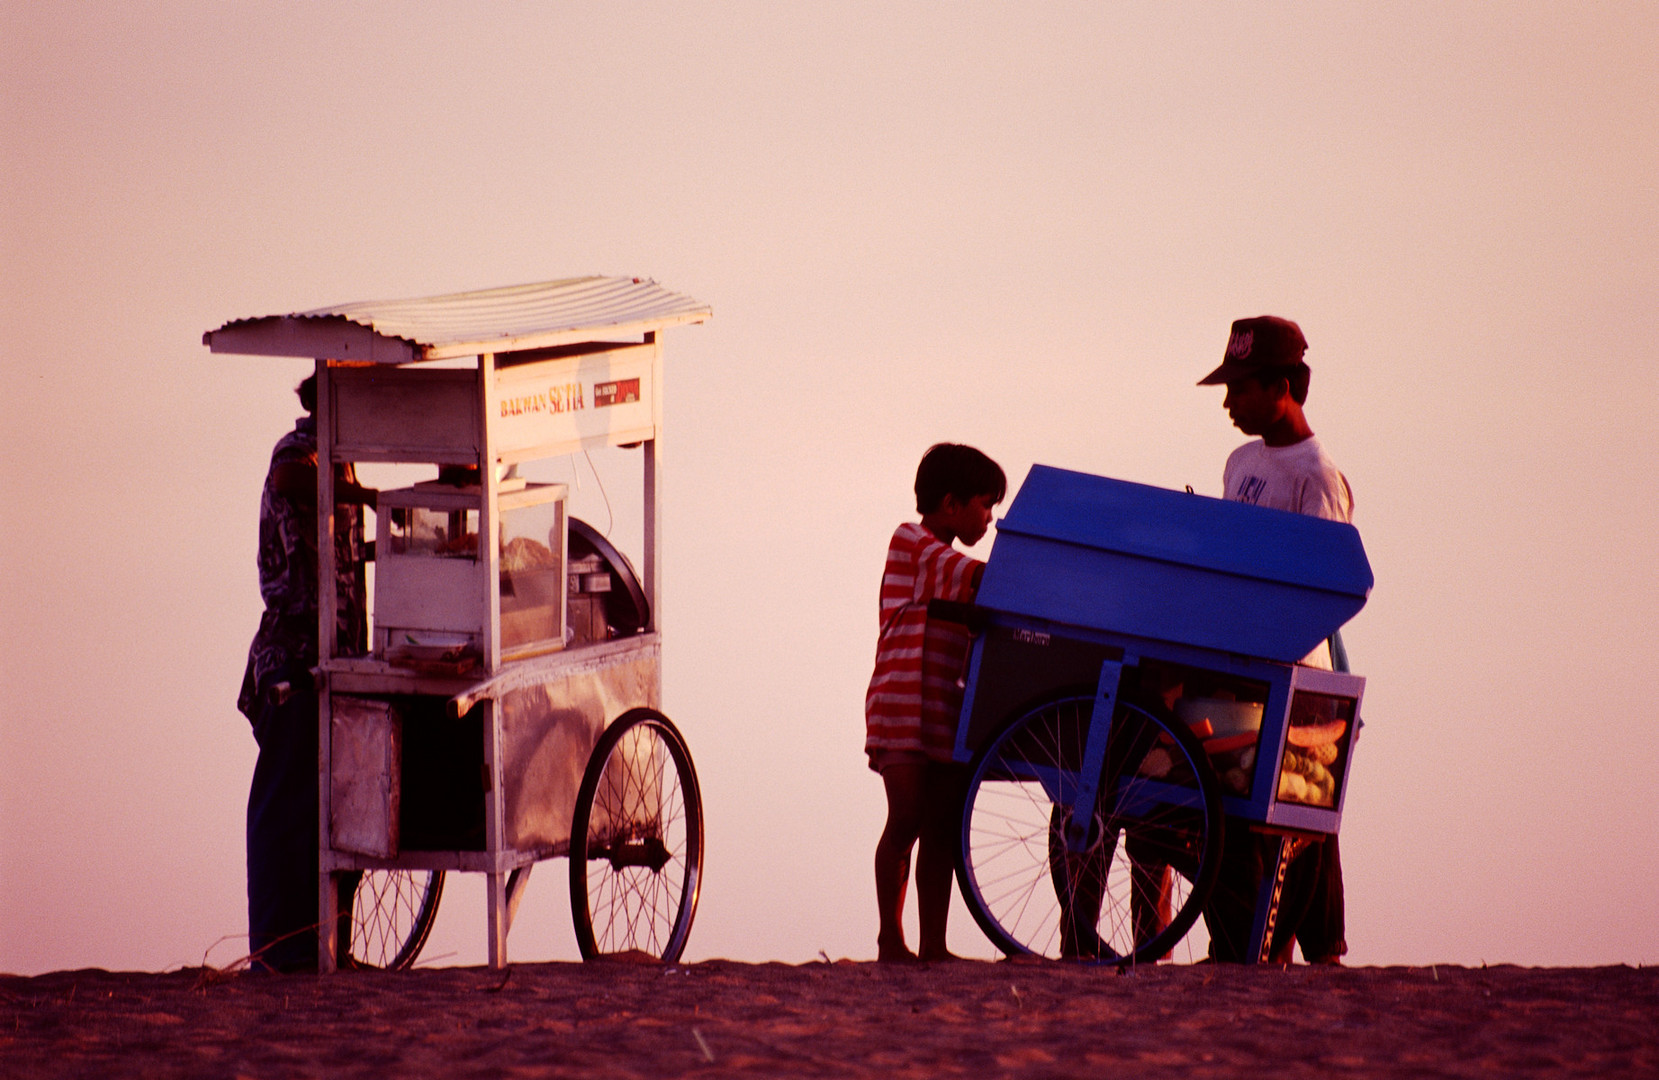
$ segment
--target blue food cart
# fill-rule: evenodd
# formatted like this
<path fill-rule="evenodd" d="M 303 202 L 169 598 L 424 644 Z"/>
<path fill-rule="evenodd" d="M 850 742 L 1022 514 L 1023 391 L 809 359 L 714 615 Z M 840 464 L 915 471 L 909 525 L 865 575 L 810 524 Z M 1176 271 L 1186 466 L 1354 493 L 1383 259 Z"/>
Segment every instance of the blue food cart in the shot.
<path fill-rule="evenodd" d="M 1003 952 L 1142 963 L 1168 958 L 1183 946 L 1194 960 L 1195 927 L 1204 926 L 1218 955 L 1267 960 L 1288 867 L 1312 841 L 1338 833 L 1361 716 L 1363 678 L 1301 663 L 1364 606 L 1374 580 L 1358 534 L 1352 525 L 1044 466 L 1035 466 L 1001 520 L 974 609 L 936 614 L 972 620 L 979 634 L 970 657 L 956 757 L 972 766 L 962 823 L 959 881 L 975 919 Z"/>

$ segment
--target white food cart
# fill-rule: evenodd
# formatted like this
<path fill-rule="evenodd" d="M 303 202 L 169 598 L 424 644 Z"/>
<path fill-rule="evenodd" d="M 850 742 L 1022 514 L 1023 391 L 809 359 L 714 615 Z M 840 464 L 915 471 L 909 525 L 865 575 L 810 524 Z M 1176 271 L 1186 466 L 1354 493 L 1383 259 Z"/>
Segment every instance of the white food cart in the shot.
<path fill-rule="evenodd" d="M 316 362 L 318 463 L 369 462 L 437 465 L 439 476 L 377 495 L 369 655 L 343 656 L 335 637 L 335 591 L 324 587 L 319 605 L 320 966 L 408 967 L 432 925 L 446 872 L 479 872 L 487 877 L 488 963 L 506 965 L 508 930 L 535 862 L 568 855 L 575 932 L 584 957 L 637 952 L 673 961 L 684 947 L 698 899 L 702 854 L 701 796 L 684 740 L 660 710 L 662 329 L 705 321 L 711 308 L 644 278 L 589 277 L 412 300 L 362 303 L 231 322 L 203 336 L 212 352 L 313 358 Z M 530 483 L 518 476 L 519 464 L 607 446 L 637 448 L 642 460 L 643 526 L 642 574 L 598 532 L 565 513 L 565 485 Z M 318 581 L 334 581 L 334 468 L 318 467 Z"/>

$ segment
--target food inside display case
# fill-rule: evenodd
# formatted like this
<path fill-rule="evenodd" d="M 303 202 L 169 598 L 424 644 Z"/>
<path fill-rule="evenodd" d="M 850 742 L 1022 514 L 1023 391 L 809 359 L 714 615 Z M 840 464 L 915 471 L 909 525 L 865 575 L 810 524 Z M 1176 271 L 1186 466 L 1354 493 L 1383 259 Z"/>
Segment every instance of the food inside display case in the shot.
<path fill-rule="evenodd" d="M 1355 707 L 1355 699 L 1297 689 L 1292 696 L 1286 744 L 1278 779 L 1277 798 L 1281 801 L 1334 809 L 1346 763 Z"/>
<path fill-rule="evenodd" d="M 1224 794 L 1248 799 L 1255 791 L 1256 770 L 1263 756 L 1261 749 L 1268 685 L 1260 681 L 1166 663 L 1142 661 L 1141 694 L 1167 697 L 1179 693 L 1171 709 L 1204 748 Z M 1275 801 L 1325 809 L 1337 808 L 1357 711 L 1357 697 L 1295 689 L 1291 692 L 1289 712 L 1284 729 L 1284 749 L 1277 762 L 1272 788 Z M 1279 730 L 1276 723 L 1267 725 L 1270 737 L 1266 755 L 1269 767 L 1273 764 Z"/>
<path fill-rule="evenodd" d="M 448 508 L 442 509 L 425 506 L 393 507 L 387 517 L 385 553 L 395 556 L 411 556 L 437 558 L 478 560 L 478 510 Z"/>
<path fill-rule="evenodd" d="M 1247 798 L 1251 793 L 1258 756 L 1258 746 L 1269 688 L 1266 682 L 1220 672 L 1153 661 L 1142 661 L 1150 686 L 1180 695 L 1171 706 L 1176 716 L 1200 742 L 1225 794 Z"/>
<path fill-rule="evenodd" d="M 1200 740 L 1224 791 L 1231 795 L 1246 796 L 1250 795 L 1265 702 L 1238 700 L 1235 690 L 1217 689 L 1214 696 L 1186 696 L 1176 702 L 1176 714 Z"/>

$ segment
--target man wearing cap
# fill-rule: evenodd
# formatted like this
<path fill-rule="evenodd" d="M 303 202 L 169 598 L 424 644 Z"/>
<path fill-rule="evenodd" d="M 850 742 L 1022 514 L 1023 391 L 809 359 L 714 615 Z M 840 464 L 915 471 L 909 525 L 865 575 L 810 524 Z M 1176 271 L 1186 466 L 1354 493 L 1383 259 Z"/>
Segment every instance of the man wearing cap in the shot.
<path fill-rule="evenodd" d="M 1308 345 L 1297 323 L 1277 317 L 1263 316 L 1234 322 L 1224 362 L 1198 385 L 1226 384 L 1227 392 L 1223 403 L 1235 425 L 1246 434 L 1260 437 L 1235 449 L 1224 468 L 1225 498 L 1351 523 L 1353 504 L 1352 490 L 1314 434 L 1303 413 L 1311 372 L 1302 357 Z"/>
<path fill-rule="evenodd" d="M 1224 492 L 1227 499 L 1351 523 L 1354 502 L 1351 488 L 1315 436 L 1303 412 L 1311 374 L 1303 358 L 1308 344 L 1297 323 L 1271 315 L 1235 320 L 1222 364 L 1200 381 L 1199 385 L 1226 385 L 1224 404 L 1235 426 L 1255 439 L 1232 452 L 1224 468 Z M 1337 964 L 1345 951 L 1344 902 L 1337 836 L 1331 835 L 1299 856 L 1288 871 L 1271 955 L 1276 962 L 1288 962 L 1293 938 L 1309 962 Z M 1244 959 L 1238 927 L 1248 928 L 1248 915 L 1241 922 L 1237 903 L 1226 905 L 1224 883 L 1205 919 L 1211 924 L 1212 954 L 1218 959 Z M 1229 832 L 1227 864 L 1245 856 L 1261 870 L 1260 851 L 1245 851 Z M 1322 643 L 1301 663 L 1326 669 L 1333 667 L 1328 643 Z"/>

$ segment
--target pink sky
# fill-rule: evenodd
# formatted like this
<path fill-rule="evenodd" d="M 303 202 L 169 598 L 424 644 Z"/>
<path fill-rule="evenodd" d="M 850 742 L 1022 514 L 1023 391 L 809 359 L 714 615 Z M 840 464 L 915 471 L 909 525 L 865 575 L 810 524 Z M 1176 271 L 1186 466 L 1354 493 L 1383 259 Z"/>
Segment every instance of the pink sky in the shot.
<path fill-rule="evenodd" d="M 922 449 L 941 438 L 978 444 L 1018 479 L 1034 461 L 1217 495 L 1233 432 L 1215 390 L 1192 385 L 1219 360 L 1231 319 L 1270 311 L 1299 320 L 1311 342 L 1311 422 L 1351 480 L 1378 587 L 1346 635 L 1369 706 L 1343 828 L 1352 963 L 1659 963 L 1659 617 L 1659 420 L 1659 16 L 1651 4 L 999 5 L 236 5 L 178 2 L 116 8 L 8 4 L 0 18 L 4 254 L 6 517 L 0 547 L 0 971 L 163 967 L 235 959 L 245 925 L 242 827 L 255 744 L 233 701 L 259 607 L 253 564 L 258 491 L 272 442 L 291 424 L 303 362 L 208 355 L 199 335 L 233 318 L 594 273 L 645 275 L 714 305 L 711 324 L 668 333 L 665 707 L 691 740 L 709 818 L 706 888 L 687 956 L 793 960 L 875 954 L 870 861 L 884 803 L 860 750 L 881 560 Z M 511 944 L 518 960 L 575 956 L 560 863 L 536 880 Z M 482 885 L 453 883 L 427 956 L 445 964 L 483 960 Z M 978 956 L 990 948 L 959 912 L 952 944 Z M 588 479 L 575 512 L 604 517 Z M 614 504 L 627 478 L 601 458 Z"/>

